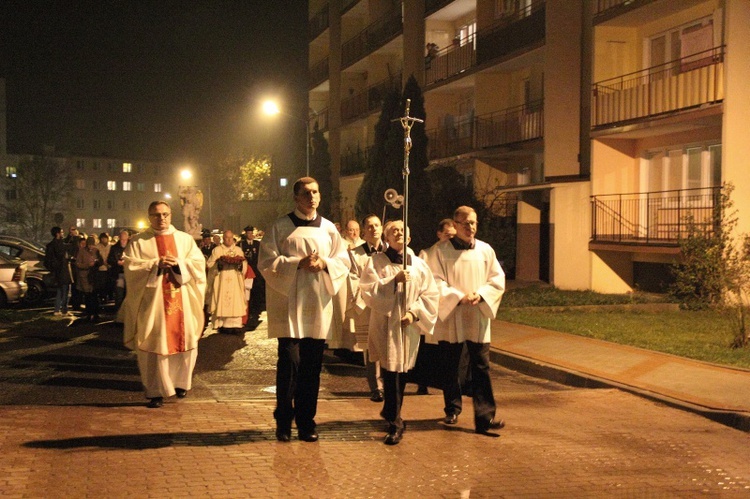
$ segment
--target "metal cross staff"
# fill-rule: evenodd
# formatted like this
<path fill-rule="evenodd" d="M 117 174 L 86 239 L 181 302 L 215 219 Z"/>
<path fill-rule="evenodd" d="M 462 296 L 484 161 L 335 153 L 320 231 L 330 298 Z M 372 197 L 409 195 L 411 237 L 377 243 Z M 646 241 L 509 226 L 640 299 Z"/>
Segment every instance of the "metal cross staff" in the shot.
<path fill-rule="evenodd" d="M 402 173 L 404 180 L 404 185 L 403 220 L 405 244 L 404 249 L 403 267 L 405 271 L 407 267 L 407 254 L 406 247 L 408 240 L 407 228 L 408 226 L 408 210 L 409 188 L 408 180 L 410 172 L 409 167 L 409 158 L 412 142 L 410 134 L 412 128 L 415 123 L 424 123 L 424 120 L 409 116 L 410 108 L 410 99 L 406 99 L 404 116 L 392 121 L 399 121 L 404 130 L 404 161 Z"/>

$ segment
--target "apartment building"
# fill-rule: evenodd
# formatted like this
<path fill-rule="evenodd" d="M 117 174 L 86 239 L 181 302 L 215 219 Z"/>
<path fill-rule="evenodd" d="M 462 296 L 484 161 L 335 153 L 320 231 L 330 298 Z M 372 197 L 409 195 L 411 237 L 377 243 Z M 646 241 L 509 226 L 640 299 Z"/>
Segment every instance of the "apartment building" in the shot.
<path fill-rule="evenodd" d="M 311 120 L 328 134 L 333 169 L 340 188 L 342 219 L 352 214 L 384 92 L 414 75 L 424 90 L 431 169 L 455 167 L 479 197 L 504 201 L 496 204 L 517 220 L 515 279 L 548 281 L 561 288 L 619 292 L 658 287 L 677 253 L 687 213 L 704 219 L 716 202 L 716 191 L 723 181 L 733 181 L 736 187 L 734 198 L 742 213 L 750 208 L 742 174 L 750 145 L 741 139 L 741 117 L 749 111 L 747 54 L 750 46 L 744 39 L 750 8 L 746 0 L 405 0 L 311 0 L 309 43 Z"/>
<path fill-rule="evenodd" d="M 74 184 L 70 197 L 68 210 L 72 224 L 76 225 L 83 231 L 89 233 L 111 232 L 115 229 L 125 227 L 139 229 L 148 227 L 147 213 L 148 205 L 154 200 L 163 200 L 169 202 L 174 213 L 173 220 L 174 225 L 182 228 L 182 221 L 178 188 L 179 167 L 168 162 L 135 160 L 118 158 L 78 156 L 72 156 L 64 158 L 72 172 Z"/>

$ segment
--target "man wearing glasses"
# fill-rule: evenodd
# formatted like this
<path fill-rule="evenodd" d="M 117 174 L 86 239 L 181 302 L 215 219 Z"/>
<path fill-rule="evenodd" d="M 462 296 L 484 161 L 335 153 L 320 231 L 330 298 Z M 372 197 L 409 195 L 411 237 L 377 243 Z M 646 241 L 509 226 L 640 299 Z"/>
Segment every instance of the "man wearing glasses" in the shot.
<path fill-rule="evenodd" d="M 122 312 L 125 345 L 137 352 L 138 365 L 150 409 L 162 407 L 164 398 L 175 395 L 179 398 L 185 397 L 192 384 L 192 373 L 196 362 L 198 341 L 204 328 L 203 306 L 206 283 L 205 258 L 190 235 L 174 228 L 171 223 L 171 208 L 163 200 L 150 203 L 148 211 L 150 226 L 147 230 L 133 237 L 123 253 L 125 278 L 128 292 L 123 303 Z"/>
<path fill-rule="evenodd" d="M 462 410 L 462 397 L 458 373 L 461 354 L 465 342 L 469 356 L 469 366 L 472 374 L 470 383 L 473 391 L 474 423 L 476 433 L 488 434 L 490 430 L 503 428 L 505 422 L 495 418 L 496 407 L 489 372 L 490 322 L 494 319 L 505 289 L 505 275 L 496 258 L 494 250 L 486 243 L 475 238 L 478 223 L 476 211 L 468 206 L 461 206 L 454 211 L 455 237 L 436 244 L 426 256 L 440 292 L 439 315 L 433 336 L 427 337 L 429 342 L 437 342 L 447 362 L 444 388 L 445 424 L 455 425 Z"/>

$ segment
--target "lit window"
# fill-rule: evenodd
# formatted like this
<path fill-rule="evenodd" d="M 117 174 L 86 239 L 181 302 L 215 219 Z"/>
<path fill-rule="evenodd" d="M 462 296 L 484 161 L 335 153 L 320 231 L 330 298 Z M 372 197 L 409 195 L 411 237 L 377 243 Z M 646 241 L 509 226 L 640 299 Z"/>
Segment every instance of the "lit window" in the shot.
<path fill-rule="evenodd" d="M 154 192 L 161 192 L 162 190 L 162 188 L 161 183 L 155 183 L 154 186 Z"/>
<path fill-rule="evenodd" d="M 16 167 L 12 166 L 8 166 L 10 167 L 6 167 L 6 177 L 11 178 L 16 178 L 17 176 L 17 171 Z"/>
<path fill-rule="evenodd" d="M 102 219 L 93 219 L 93 223 L 92 227 L 96 229 L 98 229 L 102 228 Z"/>
<path fill-rule="evenodd" d="M 112 218 L 108 219 L 107 220 L 107 228 L 111 229 L 115 228 L 116 224 L 116 220 Z"/>
<path fill-rule="evenodd" d="M 76 189 L 82 190 L 85 189 L 85 180 L 83 179 L 76 179 L 75 181 L 75 185 Z"/>
<path fill-rule="evenodd" d="M 122 186 L 122 190 L 125 191 L 130 191 L 132 190 L 132 186 L 131 182 L 127 181 L 123 181 Z"/>
<path fill-rule="evenodd" d="M 288 184 L 288 179 L 286 178 L 281 178 L 280 177 L 279 182 L 280 187 L 286 187 Z"/>
<path fill-rule="evenodd" d="M 116 188 L 117 184 L 116 181 L 107 181 L 107 190 L 111 191 L 115 191 L 117 187 Z"/>
<path fill-rule="evenodd" d="M 123 163 L 123 172 L 126 173 L 131 173 L 132 171 L 132 164 L 130 163 Z"/>
<path fill-rule="evenodd" d="M 84 228 L 86 223 L 84 218 L 77 218 L 76 221 L 76 227 L 80 228 Z"/>

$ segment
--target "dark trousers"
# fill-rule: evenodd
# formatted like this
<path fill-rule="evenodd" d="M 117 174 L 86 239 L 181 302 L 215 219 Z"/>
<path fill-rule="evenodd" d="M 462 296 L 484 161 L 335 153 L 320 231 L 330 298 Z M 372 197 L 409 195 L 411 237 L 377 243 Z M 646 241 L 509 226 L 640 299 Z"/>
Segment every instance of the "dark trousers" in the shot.
<path fill-rule="evenodd" d="M 314 430 L 316 425 L 314 419 L 316 414 L 323 354 L 325 349 L 325 340 L 320 340 L 308 338 L 299 339 L 291 338 L 278 338 L 278 355 L 276 379 L 276 395 L 277 405 L 274 416 L 280 429 L 289 430 L 293 419 L 299 430 L 308 431 Z"/>
<path fill-rule="evenodd" d="M 489 343 L 477 343 L 465 341 L 468 353 L 471 378 L 469 382 L 473 392 L 472 400 L 473 402 L 475 426 L 481 427 L 487 425 L 495 416 L 496 408 L 489 370 Z M 447 364 L 445 368 L 446 377 L 443 390 L 446 414 L 460 414 L 462 410 L 461 388 L 459 378 L 459 366 L 464 343 L 456 343 L 440 342 L 439 346 L 443 351 Z"/>
<path fill-rule="evenodd" d="M 389 424 L 399 429 L 404 427 L 404 423 L 401 414 L 401 410 L 406 382 L 407 373 L 393 372 L 381 368 L 381 374 L 383 379 L 384 399 L 384 403 L 382 415 Z"/>
<path fill-rule="evenodd" d="M 99 313 L 99 301 L 97 293 L 94 291 L 87 293 L 82 293 L 84 298 L 85 309 L 85 313 L 89 318 L 98 317 Z"/>

